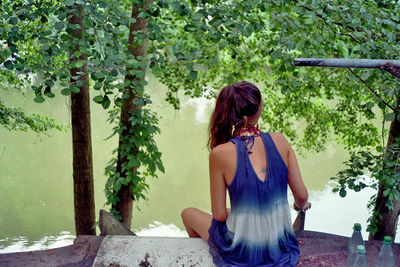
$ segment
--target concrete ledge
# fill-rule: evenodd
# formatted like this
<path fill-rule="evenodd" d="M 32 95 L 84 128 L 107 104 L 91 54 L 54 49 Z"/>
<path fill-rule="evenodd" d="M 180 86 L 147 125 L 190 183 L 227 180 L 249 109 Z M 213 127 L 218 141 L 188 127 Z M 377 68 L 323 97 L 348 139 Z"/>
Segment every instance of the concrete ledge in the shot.
<path fill-rule="evenodd" d="M 208 267 L 213 266 L 211 257 L 208 251 L 208 244 L 200 238 L 182 238 L 160 237 L 114 236 L 106 236 L 103 241 L 100 247 L 93 266 L 97 267 L 122 266 L 162 267 L 167 266 L 200 266 Z M 311 231 L 301 231 L 296 234 L 299 243 L 300 253 L 300 258 L 297 267 L 339 266 L 345 266 L 345 262 L 347 254 L 348 237 L 341 236 Z M 366 241 L 367 259 L 370 266 L 375 266 L 378 253 L 382 244 L 382 241 Z M 393 249 L 397 265 L 400 263 L 400 244 L 393 244 Z"/>
<path fill-rule="evenodd" d="M 21 252 L 0 254 L 0 266 L 4 267 L 5 266 L 30 266 L 34 267 L 41 266 L 47 266 L 51 267 L 58 266 L 91 266 L 95 258 L 104 237 L 100 236 L 93 236 L 81 235 L 76 238 L 73 245 L 52 249 L 27 252 Z"/>
<path fill-rule="evenodd" d="M 208 251 L 208 244 L 201 239 L 195 238 L 149 237 L 121 236 L 78 236 L 73 245 L 54 249 L 38 251 L 0 254 L 0 266 L 93 266 L 105 266 L 109 267 L 124 266 L 158 267 L 171 266 L 203 266 L 208 267 L 213 266 Z M 300 253 L 300 260 L 296 267 L 344 266 L 347 253 L 347 245 L 349 238 L 347 237 L 312 231 L 301 231 L 296 234 L 299 243 Z M 367 259 L 370 266 L 375 266 L 378 253 L 382 245 L 382 241 L 366 241 Z M 397 266 L 400 266 L 400 243 L 392 246 Z"/>
<path fill-rule="evenodd" d="M 103 241 L 99 249 L 96 257 L 93 266 L 97 267 L 110 266 L 141 266 L 143 267 L 156 266 L 213 266 L 212 259 L 208 252 L 208 244 L 200 238 L 147 237 L 124 236 L 118 235 L 114 236 L 106 236 Z"/>

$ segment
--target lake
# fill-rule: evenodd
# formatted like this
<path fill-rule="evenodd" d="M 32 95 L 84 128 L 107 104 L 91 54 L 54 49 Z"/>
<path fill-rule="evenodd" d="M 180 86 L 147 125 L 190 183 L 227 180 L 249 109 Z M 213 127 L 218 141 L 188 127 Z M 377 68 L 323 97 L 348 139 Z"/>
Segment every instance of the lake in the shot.
<path fill-rule="evenodd" d="M 72 147 L 70 130 L 63 132 L 51 131 L 48 136 L 31 132 L 12 132 L 0 127 L 0 253 L 53 248 L 72 244 L 75 237 L 74 229 L 72 163 Z M 150 186 L 147 202 L 139 202 L 133 212 L 132 229 L 139 235 L 172 236 L 187 236 L 180 218 L 180 211 L 186 207 L 192 206 L 210 212 L 208 167 L 207 132 L 209 118 L 212 111 L 214 102 L 206 99 L 187 99 L 182 101 L 181 109 L 176 111 L 164 99 L 165 87 L 154 78 L 147 78 L 149 85 L 147 89 L 152 98 L 152 109 L 161 116 L 160 123 L 161 133 L 156 139 L 165 167 L 165 174 L 160 173 L 158 179 L 147 179 Z M 364 240 L 369 236 L 365 232 L 368 215 L 366 204 L 374 191 L 368 189 L 357 193 L 349 192 L 347 197 L 343 198 L 331 192 L 333 185 L 329 179 L 345 166 L 341 163 L 347 160 L 348 154 L 341 145 L 329 144 L 326 151 L 321 153 L 306 153 L 297 156 L 304 181 L 309 191 L 312 208 L 307 212 L 305 229 L 350 236 L 354 222 L 362 223 Z M 105 198 L 103 191 L 105 182 L 104 169 L 111 156 L 111 152 L 117 144 L 117 137 L 105 140 L 111 133 L 112 126 L 106 122 L 107 112 L 99 105 L 92 102 L 91 110 L 96 213 L 98 217 L 99 209 L 104 208 Z M 46 99 L 46 103 L 36 104 L 31 96 L 22 96 L 19 92 L 12 91 L 2 92 L 2 101 L 9 106 L 23 107 L 29 114 L 36 113 L 44 114 L 70 125 L 69 98 L 61 96 L 58 91 L 56 99 Z M 260 125 L 267 130 L 269 125 L 265 122 Z M 289 201 L 293 204 L 293 198 L 289 192 Z M 292 210 L 292 220 L 296 217 L 296 212 Z M 92 90 L 91 98 L 96 96 Z M 399 234 L 395 242 L 400 241 Z"/>

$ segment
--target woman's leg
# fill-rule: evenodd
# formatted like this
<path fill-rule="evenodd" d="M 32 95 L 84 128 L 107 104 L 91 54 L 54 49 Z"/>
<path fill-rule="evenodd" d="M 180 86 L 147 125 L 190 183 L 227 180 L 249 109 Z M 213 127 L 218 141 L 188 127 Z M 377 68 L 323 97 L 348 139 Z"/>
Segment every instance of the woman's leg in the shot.
<path fill-rule="evenodd" d="M 181 212 L 182 219 L 189 237 L 200 237 L 206 241 L 208 240 L 208 231 L 211 225 L 212 217 L 213 216 L 200 210 L 196 208 L 186 208 Z"/>

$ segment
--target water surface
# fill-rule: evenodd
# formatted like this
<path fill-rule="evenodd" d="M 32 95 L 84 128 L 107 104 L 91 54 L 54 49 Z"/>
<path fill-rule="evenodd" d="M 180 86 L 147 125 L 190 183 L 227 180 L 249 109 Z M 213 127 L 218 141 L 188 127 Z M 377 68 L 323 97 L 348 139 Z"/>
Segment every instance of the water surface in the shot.
<path fill-rule="evenodd" d="M 36 134 L 31 132 L 10 132 L 0 127 L 0 253 L 51 248 L 71 244 L 74 238 L 73 189 L 72 172 L 72 147 L 70 130 L 63 132 L 52 131 L 49 136 Z M 182 102 L 182 108 L 177 111 L 164 101 L 164 92 L 166 88 L 155 79 L 150 78 L 148 89 L 153 101 L 152 109 L 161 117 L 160 122 L 161 134 L 156 139 L 165 167 L 165 174 L 160 173 L 158 179 L 147 179 L 150 186 L 147 202 L 140 202 L 133 212 L 132 229 L 140 235 L 173 236 L 186 236 L 179 212 L 186 207 L 193 206 L 210 212 L 208 166 L 208 151 L 206 147 L 208 122 L 213 106 L 213 102 L 205 99 L 187 99 Z M 365 190 L 359 193 L 349 193 L 345 199 L 331 192 L 332 186 L 329 178 L 335 175 L 343 166 L 342 162 L 347 160 L 348 154 L 340 145 L 330 144 L 326 151 L 318 154 L 306 153 L 298 158 L 304 181 L 309 191 L 312 208 L 306 215 L 306 229 L 350 236 L 354 222 L 360 222 L 365 231 L 368 215 L 366 204 L 373 191 Z M 105 199 L 103 191 L 105 182 L 104 168 L 111 157 L 111 152 L 117 144 L 116 138 L 104 141 L 111 133 L 112 127 L 106 122 L 107 114 L 99 105 L 92 103 L 92 130 L 96 213 L 104 207 Z M 69 125 L 70 118 L 68 98 L 59 95 L 54 99 L 41 104 L 34 103 L 31 97 L 24 97 L 16 92 L 11 91 L 2 93 L 2 100 L 9 105 L 24 107 L 27 112 L 45 114 Z M 297 213 L 292 210 L 293 221 Z M 364 231 L 363 236 L 365 240 L 368 234 Z M 263 125 L 267 130 L 268 126 L 264 121 Z M 291 194 L 288 201 L 293 202 Z M 96 96 L 92 90 L 92 97 Z M 400 241 L 399 234 L 396 241 Z"/>

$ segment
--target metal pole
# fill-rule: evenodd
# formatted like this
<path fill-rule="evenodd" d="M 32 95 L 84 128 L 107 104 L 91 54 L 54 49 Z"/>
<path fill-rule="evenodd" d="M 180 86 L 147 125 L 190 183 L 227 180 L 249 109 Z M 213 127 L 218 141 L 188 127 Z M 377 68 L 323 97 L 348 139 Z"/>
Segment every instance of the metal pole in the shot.
<path fill-rule="evenodd" d="M 385 69 L 385 66 L 391 65 L 396 68 L 400 68 L 400 60 L 396 60 L 374 59 L 341 59 L 319 58 L 294 58 L 294 66 L 301 66 L 324 67 L 331 67 L 354 68 L 376 68 Z"/>

